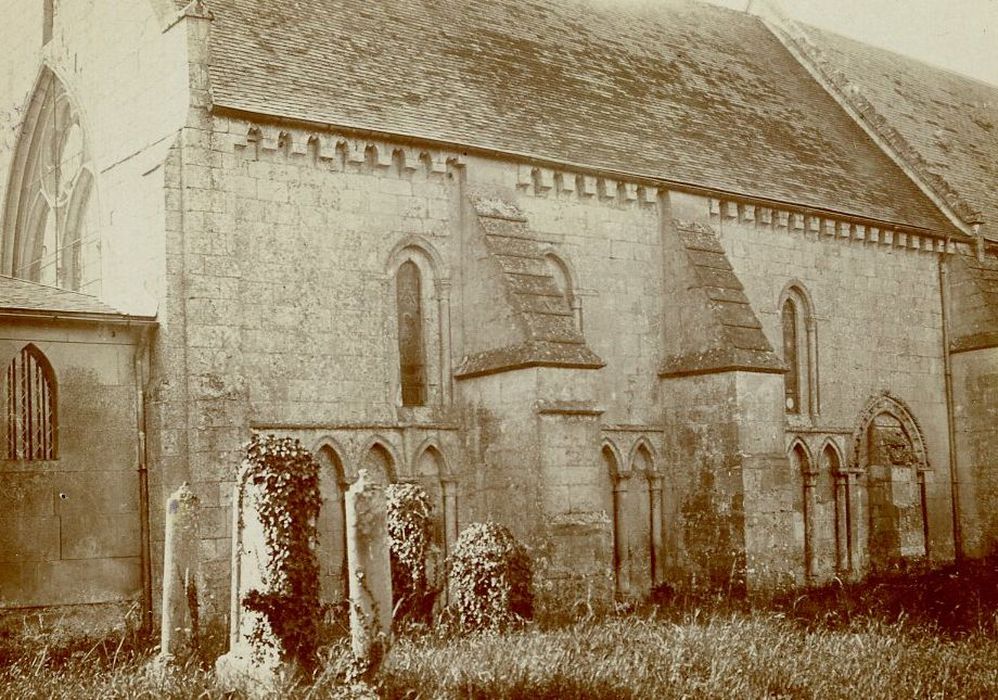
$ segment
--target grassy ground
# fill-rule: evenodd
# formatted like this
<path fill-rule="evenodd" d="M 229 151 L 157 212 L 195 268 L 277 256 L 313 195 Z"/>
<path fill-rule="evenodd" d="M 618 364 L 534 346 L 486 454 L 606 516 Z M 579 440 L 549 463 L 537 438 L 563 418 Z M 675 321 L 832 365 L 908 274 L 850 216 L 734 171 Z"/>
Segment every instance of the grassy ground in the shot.
<path fill-rule="evenodd" d="M 994 562 L 957 573 L 954 569 L 908 578 L 886 578 L 853 587 L 832 587 L 777 602 L 759 610 L 687 600 L 646 608 L 627 615 L 591 618 L 562 625 L 532 626 L 516 633 L 452 638 L 430 632 L 399 639 L 377 682 L 377 693 L 388 698 L 742 698 L 998 698 L 998 567 Z M 0 639 L 0 697 L 91 698 L 226 698 L 225 690 L 216 688 L 209 667 L 217 646 L 164 679 L 144 673 L 150 652 L 128 634 L 96 640 L 65 641 L 32 635 Z M 325 665 L 319 676 L 284 691 L 281 697 L 320 698 L 350 695 L 341 685 L 349 657 L 344 639 L 324 650 Z"/>

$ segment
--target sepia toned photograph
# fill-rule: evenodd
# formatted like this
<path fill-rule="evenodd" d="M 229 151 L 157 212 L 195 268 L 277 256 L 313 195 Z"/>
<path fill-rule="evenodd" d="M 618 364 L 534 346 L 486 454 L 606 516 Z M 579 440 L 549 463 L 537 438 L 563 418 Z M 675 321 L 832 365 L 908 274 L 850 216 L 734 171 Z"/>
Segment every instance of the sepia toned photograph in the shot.
<path fill-rule="evenodd" d="M 0 698 L 517 700 L 998 698 L 998 0 L 0 0 L 0 609 Z"/>

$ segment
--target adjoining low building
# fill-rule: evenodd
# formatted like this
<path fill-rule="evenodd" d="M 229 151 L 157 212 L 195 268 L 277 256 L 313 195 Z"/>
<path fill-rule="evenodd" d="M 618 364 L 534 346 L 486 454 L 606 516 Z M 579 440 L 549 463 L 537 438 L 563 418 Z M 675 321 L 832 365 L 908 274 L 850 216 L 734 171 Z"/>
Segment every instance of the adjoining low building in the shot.
<path fill-rule="evenodd" d="M 207 614 L 226 611 L 232 527 L 230 496 L 241 447 L 254 430 L 295 436 L 320 457 L 324 492 L 320 547 L 324 598 L 333 602 L 344 594 L 342 494 L 358 470 L 426 485 L 438 507 L 437 544 L 446 552 L 465 523 L 497 519 L 531 547 L 545 604 L 642 596 L 657 586 L 716 588 L 750 594 L 993 551 L 998 532 L 993 516 L 998 317 L 998 254 L 990 236 L 998 88 L 973 84 L 884 52 L 799 27 L 771 13 L 758 17 L 691 1 L 628 10 L 562 0 L 259 3 L 254 0 L 202 3 L 42 0 L 0 28 L 12 67 L 0 80 L 0 112 L 13 127 L 0 134 L 2 230 L 0 357 L 7 451 L 0 467 L 26 489 L 7 492 L 0 552 L 5 570 L 35 572 L 0 577 L 1 606 L 150 605 L 161 561 L 162 501 L 185 480 L 199 496 Z M 934 118 L 947 133 L 948 150 L 924 150 L 914 129 Z M 904 98 L 877 106 L 890 75 Z"/>

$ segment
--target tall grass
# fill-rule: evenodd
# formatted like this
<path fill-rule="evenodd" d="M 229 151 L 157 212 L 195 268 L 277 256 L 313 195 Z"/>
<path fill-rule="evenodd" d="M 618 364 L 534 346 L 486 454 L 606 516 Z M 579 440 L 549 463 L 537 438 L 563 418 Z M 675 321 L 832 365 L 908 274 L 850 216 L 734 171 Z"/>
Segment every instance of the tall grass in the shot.
<path fill-rule="evenodd" d="M 757 612 L 747 614 L 709 615 L 679 623 L 635 617 L 580 623 L 555 632 L 527 631 L 501 636 L 481 636 L 450 642 L 430 639 L 404 640 L 394 650 L 382 681 L 387 698 L 592 698 L 596 699 L 717 697 L 722 698 L 851 698 L 998 697 L 998 640 L 979 632 L 954 641 L 899 622 L 892 624 L 868 620 L 844 630 L 808 630 L 778 614 Z"/>
<path fill-rule="evenodd" d="M 398 639 L 373 689 L 344 687 L 350 652 L 346 639 L 332 640 L 323 651 L 320 672 L 280 691 L 279 697 L 307 699 L 337 697 L 438 698 L 763 698 L 998 698 L 998 567 L 992 562 L 963 569 L 931 572 L 920 576 L 884 577 L 856 586 L 839 585 L 798 595 L 752 611 L 730 601 L 703 607 L 703 601 L 674 601 L 668 606 L 649 606 L 629 615 L 590 617 L 547 628 L 535 625 L 518 632 L 455 637 L 431 630 Z M 237 697 L 216 686 L 210 664 L 221 651 L 224 635 L 166 676 L 146 671 L 153 652 L 128 630 L 95 638 L 59 638 L 32 629 L 17 634 L 0 632 L 0 698 L 210 698 Z"/>

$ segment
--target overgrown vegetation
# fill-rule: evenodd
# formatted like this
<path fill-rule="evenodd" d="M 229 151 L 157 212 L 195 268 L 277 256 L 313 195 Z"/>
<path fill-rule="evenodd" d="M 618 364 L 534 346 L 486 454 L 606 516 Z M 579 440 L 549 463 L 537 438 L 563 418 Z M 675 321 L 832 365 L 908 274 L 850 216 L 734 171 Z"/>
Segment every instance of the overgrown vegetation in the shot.
<path fill-rule="evenodd" d="M 242 485 L 252 484 L 258 499 L 256 509 L 262 523 L 269 556 L 266 566 L 267 591 L 251 590 L 242 598 L 244 607 L 263 614 L 280 645 L 282 659 L 295 661 L 307 671 L 314 669 L 319 635 L 318 624 L 321 614 L 319 591 L 319 572 L 315 549 L 317 538 L 316 523 L 321 503 L 319 488 L 319 466 L 313 455 L 296 440 L 255 434 L 246 447 L 246 454 L 241 466 L 240 476 Z M 257 643 L 266 644 L 270 636 L 259 628 L 255 633 Z"/>
<path fill-rule="evenodd" d="M 532 574 L 530 559 L 524 547 L 515 541 L 508 529 L 495 523 L 474 523 L 461 532 L 451 556 L 449 585 L 452 596 L 453 615 L 461 629 L 468 630 L 502 630 L 519 624 L 533 616 L 533 597 L 531 588 Z"/>
<path fill-rule="evenodd" d="M 418 484 L 390 484 L 386 489 L 387 511 L 387 526 L 390 548 L 392 587 L 392 595 L 395 602 L 394 618 L 398 623 L 413 622 L 429 622 L 439 590 L 428 578 L 427 560 L 431 545 L 432 513 L 432 503 L 426 491 Z"/>
<path fill-rule="evenodd" d="M 677 596 L 667 605 L 647 605 L 630 615 L 585 618 L 549 630 L 530 623 L 521 630 L 454 636 L 435 631 L 400 637 L 375 682 L 374 691 L 387 698 L 651 698 L 904 698 L 915 697 L 998 698 L 998 559 L 917 575 L 882 577 L 863 584 L 830 587 L 781 600 L 765 608 L 746 610 L 742 603 L 688 599 Z M 130 631 L 96 639 L 60 640 L 25 627 L 0 631 L 0 697 L 44 698 L 226 698 L 215 686 L 210 664 L 225 644 L 222 629 L 207 635 L 199 656 L 167 677 L 148 676 L 143 669 L 154 651 L 141 646 Z M 372 690 L 345 684 L 351 658 L 348 639 L 340 638 L 320 650 L 318 668 L 313 677 L 281 691 L 280 698 L 374 697 Z"/>

